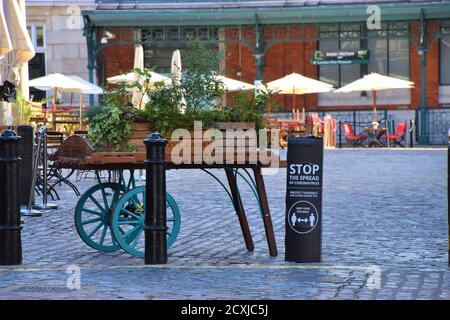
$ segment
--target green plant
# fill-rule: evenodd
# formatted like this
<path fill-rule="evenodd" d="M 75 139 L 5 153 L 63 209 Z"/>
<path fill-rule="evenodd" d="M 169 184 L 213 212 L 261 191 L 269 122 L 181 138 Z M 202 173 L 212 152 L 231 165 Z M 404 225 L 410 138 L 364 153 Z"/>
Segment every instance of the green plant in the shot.
<path fill-rule="evenodd" d="M 169 137 L 171 132 L 179 128 L 194 129 L 194 121 L 201 121 L 204 128 L 215 127 L 216 122 L 231 121 L 236 122 L 255 122 L 257 128 L 264 128 L 263 113 L 269 111 L 272 105 L 274 93 L 268 90 L 260 91 L 255 97 L 253 92 L 242 92 L 238 94 L 229 106 L 219 110 L 216 105 L 218 100 L 225 92 L 224 84 L 215 76 L 213 71 L 218 69 L 220 56 L 213 51 L 204 47 L 200 41 L 193 41 L 192 50 L 182 52 L 185 64 L 184 73 L 179 82 L 168 84 L 161 82 L 152 85 L 150 91 L 151 69 L 137 69 L 133 70 L 141 77 L 141 82 L 137 81 L 129 85 L 122 83 L 116 89 L 108 90 L 104 96 L 104 105 L 92 111 L 93 115 L 89 115 L 90 139 L 97 150 L 110 146 L 117 151 L 131 148 L 125 144 L 134 122 L 151 122 L 154 129 Z M 137 89 L 143 97 L 147 96 L 148 100 L 143 109 L 137 109 L 131 106 L 129 88 Z"/>
<path fill-rule="evenodd" d="M 210 109 L 214 107 L 217 100 L 225 93 L 225 89 L 223 83 L 215 77 L 215 71 L 219 69 L 219 64 L 221 59 L 221 55 L 205 47 L 199 39 L 192 42 L 192 49 L 188 51 L 183 51 L 182 56 L 184 61 L 185 69 L 180 85 L 186 104 L 186 108 L 187 112 L 191 111 L 196 112 L 203 109 Z"/>
<path fill-rule="evenodd" d="M 106 91 L 104 98 L 104 106 L 100 107 L 96 111 L 101 111 L 89 118 L 89 140 L 97 151 L 103 151 L 111 148 L 115 151 L 131 151 L 132 149 L 126 142 L 131 131 L 132 123 L 136 110 L 129 102 L 128 94 L 127 90 L 128 86 L 123 83 L 116 88 Z"/>
<path fill-rule="evenodd" d="M 31 107 L 26 101 L 21 90 L 17 90 L 15 107 L 17 108 L 19 114 L 21 114 L 21 123 L 23 120 L 23 123 L 28 123 L 32 115 L 32 112 Z"/>
<path fill-rule="evenodd" d="M 223 113 L 218 110 L 215 105 L 219 97 L 223 95 L 225 91 L 222 82 L 215 77 L 212 70 L 216 70 L 219 64 L 219 57 L 211 50 L 204 47 L 200 41 L 194 41 L 192 47 L 192 51 L 183 51 L 184 69 L 184 73 L 179 83 L 172 83 L 170 86 L 163 83 L 156 84 L 156 89 L 152 90 L 145 90 L 146 86 L 136 83 L 133 86 L 148 95 L 149 101 L 145 106 L 143 112 L 139 116 L 153 123 L 155 129 L 168 136 L 174 129 L 183 128 L 190 130 L 194 129 L 194 121 L 202 121 L 204 127 L 210 127 L 214 126 L 215 122 L 223 120 Z M 144 83 L 149 81 L 151 74 L 145 70 L 136 70 L 144 80 Z"/>
<path fill-rule="evenodd" d="M 278 108 L 274 101 L 275 92 L 266 88 L 262 90 L 258 90 L 256 96 L 251 92 L 242 91 L 237 94 L 230 105 L 225 108 L 224 115 L 226 121 L 235 122 L 255 122 L 256 129 L 260 129 L 265 127 L 264 118 L 264 113 L 272 111 Z"/>

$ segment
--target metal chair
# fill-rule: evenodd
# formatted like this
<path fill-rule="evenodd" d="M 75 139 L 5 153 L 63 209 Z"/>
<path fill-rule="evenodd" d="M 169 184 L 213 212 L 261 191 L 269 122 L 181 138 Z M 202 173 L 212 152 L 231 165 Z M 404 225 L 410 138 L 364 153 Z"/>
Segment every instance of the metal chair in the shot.
<path fill-rule="evenodd" d="M 357 147 L 361 146 L 363 142 L 367 137 L 366 135 L 357 135 L 354 133 L 354 129 L 352 125 L 347 123 L 342 123 L 342 128 L 345 135 L 345 139 L 350 143 L 352 147 Z"/>
<path fill-rule="evenodd" d="M 386 134 L 381 137 L 385 139 L 386 139 L 393 143 L 395 145 L 397 145 L 401 147 L 406 147 L 400 142 L 404 141 L 407 128 L 406 123 L 402 122 L 399 122 L 396 127 L 395 134 Z"/>

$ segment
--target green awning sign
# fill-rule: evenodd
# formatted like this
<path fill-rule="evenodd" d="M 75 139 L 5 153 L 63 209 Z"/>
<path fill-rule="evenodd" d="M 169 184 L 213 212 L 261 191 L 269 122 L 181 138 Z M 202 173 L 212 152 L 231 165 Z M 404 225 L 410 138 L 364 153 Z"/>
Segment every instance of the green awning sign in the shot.
<path fill-rule="evenodd" d="M 314 52 L 311 61 L 312 64 L 319 65 L 329 65 L 352 64 L 368 64 L 369 62 L 370 55 L 368 50 L 348 51 L 344 51 L 326 52 L 318 50 Z"/>

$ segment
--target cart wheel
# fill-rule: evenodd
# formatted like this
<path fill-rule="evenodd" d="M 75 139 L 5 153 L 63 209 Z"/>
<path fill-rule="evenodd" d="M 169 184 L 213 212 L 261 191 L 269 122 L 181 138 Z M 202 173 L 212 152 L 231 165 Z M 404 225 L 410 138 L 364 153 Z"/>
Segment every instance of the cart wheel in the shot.
<path fill-rule="evenodd" d="M 119 200 L 113 214 L 112 221 L 112 228 L 115 239 L 126 252 L 134 256 L 144 258 L 145 238 L 143 235 L 144 220 L 145 186 L 140 186 L 129 191 Z M 168 228 L 167 233 L 167 246 L 170 247 L 174 242 L 178 235 L 180 228 L 181 218 L 179 208 L 176 202 L 168 192 L 166 195 L 167 223 Z"/>
<path fill-rule="evenodd" d="M 81 197 L 77 204 L 75 211 L 75 225 L 78 233 L 82 240 L 88 245 L 93 248 L 103 252 L 113 252 L 119 250 L 120 247 L 114 238 L 110 225 L 112 213 L 119 198 L 125 192 L 123 186 L 117 183 L 100 183 L 87 190 Z"/>

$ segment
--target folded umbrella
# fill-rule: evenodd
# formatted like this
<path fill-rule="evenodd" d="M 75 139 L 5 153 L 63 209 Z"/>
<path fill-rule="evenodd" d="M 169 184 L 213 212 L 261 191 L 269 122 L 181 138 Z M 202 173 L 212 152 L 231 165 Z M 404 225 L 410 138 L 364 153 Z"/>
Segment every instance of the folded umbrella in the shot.
<path fill-rule="evenodd" d="M 7 80 L 13 84 L 17 86 L 20 80 L 18 68 L 22 65 L 30 60 L 34 57 L 35 53 L 33 45 L 29 36 L 23 16 L 17 1 L 13 0 L 3 0 L 3 10 L 8 31 L 12 47 L 12 51 L 6 54 L 4 58 L 0 62 L 0 86 Z"/>
<path fill-rule="evenodd" d="M 9 31 L 6 23 L 2 2 L 1 0 L 0 2 L 0 59 L 2 59 L 4 55 L 12 51 L 12 45 L 11 40 L 9 35 Z"/>

